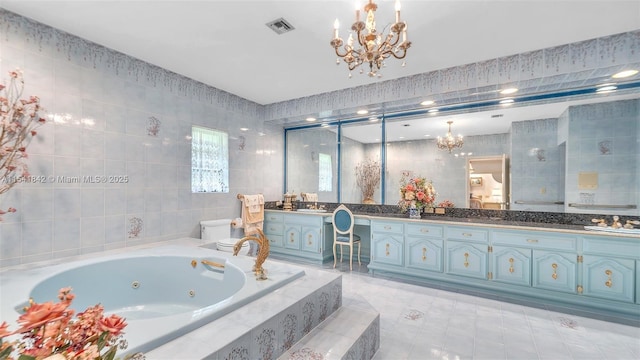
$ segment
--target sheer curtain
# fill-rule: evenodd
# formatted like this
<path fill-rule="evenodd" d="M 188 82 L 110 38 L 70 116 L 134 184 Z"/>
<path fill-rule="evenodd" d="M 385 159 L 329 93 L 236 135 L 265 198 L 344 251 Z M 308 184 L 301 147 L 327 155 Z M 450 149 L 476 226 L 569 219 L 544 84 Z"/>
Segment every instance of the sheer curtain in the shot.
<path fill-rule="evenodd" d="M 229 192 L 228 175 L 228 134 L 220 131 L 193 126 L 192 131 L 192 192 Z"/>

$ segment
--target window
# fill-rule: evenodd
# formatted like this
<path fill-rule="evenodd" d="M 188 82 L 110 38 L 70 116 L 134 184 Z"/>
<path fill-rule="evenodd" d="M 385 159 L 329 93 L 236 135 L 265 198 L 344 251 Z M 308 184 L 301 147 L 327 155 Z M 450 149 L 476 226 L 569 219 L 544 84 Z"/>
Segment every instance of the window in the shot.
<path fill-rule="evenodd" d="M 191 176 L 192 192 L 229 192 L 229 187 L 228 174 L 229 170 L 228 151 L 228 133 L 200 127 L 192 126 L 192 172 Z"/>
<path fill-rule="evenodd" d="M 325 191 L 329 192 L 332 191 L 332 166 L 331 155 L 327 154 L 319 153 L 319 191 Z"/>

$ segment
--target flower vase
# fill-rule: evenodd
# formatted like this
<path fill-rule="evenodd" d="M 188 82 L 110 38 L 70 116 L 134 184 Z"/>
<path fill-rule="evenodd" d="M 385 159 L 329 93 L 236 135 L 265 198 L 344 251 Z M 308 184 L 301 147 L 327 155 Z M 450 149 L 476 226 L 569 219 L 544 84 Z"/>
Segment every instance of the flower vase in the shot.
<path fill-rule="evenodd" d="M 408 213 L 409 211 L 409 218 L 412 219 L 419 219 L 421 218 L 420 209 L 416 208 L 409 208 Z"/>

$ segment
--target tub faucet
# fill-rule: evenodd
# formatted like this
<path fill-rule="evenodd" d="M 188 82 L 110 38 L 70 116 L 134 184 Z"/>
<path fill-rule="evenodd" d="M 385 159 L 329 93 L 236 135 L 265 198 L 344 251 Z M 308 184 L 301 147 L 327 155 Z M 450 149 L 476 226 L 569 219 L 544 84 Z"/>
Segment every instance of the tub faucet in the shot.
<path fill-rule="evenodd" d="M 262 266 L 269 254 L 270 250 L 270 245 L 269 241 L 261 229 L 257 229 L 258 235 L 257 237 L 252 235 L 250 236 L 246 236 L 239 240 L 234 246 L 233 256 L 237 256 L 239 252 L 243 243 L 251 240 L 257 242 L 259 246 L 257 255 L 255 263 L 253 267 L 254 272 L 257 280 L 267 280 L 266 270 Z"/>

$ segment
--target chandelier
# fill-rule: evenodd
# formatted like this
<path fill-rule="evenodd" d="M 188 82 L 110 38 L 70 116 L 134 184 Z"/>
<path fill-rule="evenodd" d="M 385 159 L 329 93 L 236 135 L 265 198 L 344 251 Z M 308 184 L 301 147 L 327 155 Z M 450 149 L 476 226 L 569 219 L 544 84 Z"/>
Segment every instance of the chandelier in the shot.
<path fill-rule="evenodd" d="M 337 19 L 334 23 L 334 37 L 331 41 L 331 45 L 335 50 L 338 57 L 336 64 L 340 65 L 340 57 L 346 62 L 349 69 L 349 78 L 351 78 L 351 71 L 363 64 L 369 64 L 368 76 L 373 77 L 382 77 L 378 71 L 384 66 L 384 60 L 392 56 L 398 59 L 404 59 L 411 42 L 407 40 L 407 24 L 400 21 L 400 5 L 399 0 L 395 1 L 395 23 L 391 25 L 388 35 L 384 35 L 386 28 L 379 32 L 376 28 L 375 12 L 378 6 L 370 0 L 364 7 L 366 22 L 360 21 L 360 10 L 358 5 L 356 9 L 356 20 L 351 27 L 351 32 L 346 43 L 338 35 L 339 23 Z M 359 47 L 354 47 L 356 39 Z M 364 72 L 361 67 L 360 73 Z M 402 36 L 402 42 L 399 41 Z"/>
<path fill-rule="evenodd" d="M 444 138 L 440 137 L 437 138 L 437 145 L 439 149 L 447 150 L 450 154 L 454 148 L 461 148 L 463 145 L 463 138 L 461 134 L 456 137 L 454 137 L 451 132 L 451 125 L 454 121 L 447 121 L 448 127 L 448 132 Z"/>

